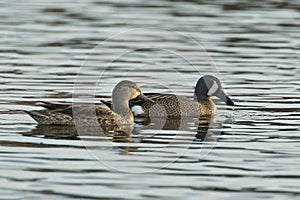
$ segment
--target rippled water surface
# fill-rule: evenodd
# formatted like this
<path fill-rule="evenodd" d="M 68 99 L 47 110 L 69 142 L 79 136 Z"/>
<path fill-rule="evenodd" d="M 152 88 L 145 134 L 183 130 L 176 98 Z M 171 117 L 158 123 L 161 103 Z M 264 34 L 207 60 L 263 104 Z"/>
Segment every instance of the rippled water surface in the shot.
<path fill-rule="evenodd" d="M 0 113 L 0 194 L 1 199 L 142 199 L 150 198 L 185 199 L 298 199 L 300 195 L 299 163 L 300 85 L 299 51 L 300 45 L 300 1 L 241 1 L 237 3 L 230 1 L 144 1 L 140 0 L 126 1 L 103 1 L 99 0 L 79 1 L 16 1 L 2 0 L 0 4 Z M 136 81 L 144 92 L 165 92 L 192 97 L 194 86 L 200 76 L 206 73 L 215 74 L 221 78 L 227 94 L 237 103 L 233 109 L 218 102 L 219 115 L 209 123 L 190 121 L 182 123 L 178 131 L 178 121 L 171 121 L 163 128 L 155 126 L 160 122 L 145 124 L 137 122 L 131 136 L 115 135 L 75 135 L 73 127 L 39 127 L 32 118 L 19 110 L 43 109 L 35 102 L 42 101 L 69 103 L 82 100 L 98 102 L 99 98 L 109 99 L 112 89 L 119 80 L 126 79 Z M 73 96 L 74 92 L 86 95 L 96 95 L 95 99 L 80 99 Z"/>

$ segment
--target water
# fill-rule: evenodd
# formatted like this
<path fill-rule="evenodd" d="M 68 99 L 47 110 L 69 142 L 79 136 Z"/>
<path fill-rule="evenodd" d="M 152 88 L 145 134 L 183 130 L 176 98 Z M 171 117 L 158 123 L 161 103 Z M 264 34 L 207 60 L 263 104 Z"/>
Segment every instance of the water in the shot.
<path fill-rule="evenodd" d="M 299 62 L 299 13 L 300 5 L 298 1 L 245 1 L 238 3 L 230 1 L 150 1 L 132 1 L 128 2 L 91 0 L 87 1 L 64 2 L 52 0 L 46 1 L 0 1 L 0 66 L 1 74 L 0 157 L 1 199 L 140 199 L 149 198 L 198 199 L 284 199 L 299 198 L 300 191 L 299 170 L 299 125 L 300 121 L 299 96 L 300 73 Z M 27 115 L 13 110 L 24 110 L 43 109 L 34 102 L 42 100 L 52 102 L 72 102 L 75 81 L 78 94 L 109 96 L 116 82 L 123 79 L 130 79 L 139 83 L 145 92 L 166 92 L 192 96 L 192 91 L 197 79 L 205 73 L 217 74 L 221 79 L 227 92 L 237 104 L 234 109 L 226 108 L 218 102 L 219 114 L 207 135 L 196 134 L 197 126 L 192 123 L 179 132 L 172 130 L 157 131 L 153 126 L 138 124 L 130 137 L 117 137 L 112 135 L 100 137 L 72 135 L 74 130 L 36 127 L 36 123 Z M 93 147 L 108 147 L 94 154 Z M 74 100 L 97 101 L 94 97 Z M 200 43 L 211 58 L 195 43 Z M 94 49 L 103 40 L 107 41 Z M 102 155 L 101 160 L 97 159 L 97 155 Z"/>

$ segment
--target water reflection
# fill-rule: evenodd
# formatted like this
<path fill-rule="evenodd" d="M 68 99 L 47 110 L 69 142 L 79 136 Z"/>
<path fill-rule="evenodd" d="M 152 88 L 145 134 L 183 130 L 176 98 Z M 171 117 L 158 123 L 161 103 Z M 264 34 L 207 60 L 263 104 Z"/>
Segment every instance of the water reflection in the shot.
<path fill-rule="evenodd" d="M 41 137 L 53 139 L 69 139 L 73 140 L 75 139 L 79 139 L 77 134 L 76 127 L 74 126 L 66 126 L 48 125 L 37 125 L 35 128 L 28 132 L 22 133 L 22 135 L 26 136 Z"/>
<path fill-rule="evenodd" d="M 157 142 L 162 143 L 170 143 L 170 136 L 174 137 L 176 143 L 178 142 L 176 136 L 181 134 L 182 138 L 188 138 L 193 134 L 194 139 L 184 141 L 189 145 L 195 141 L 216 141 L 218 135 L 220 135 L 222 130 L 221 123 L 216 123 L 213 116 L 207 116 L 198 119 L 193 117 L 175 118 L 145 118 L 137 120 L 137 124 L 133 127 L 130 125 L 119 126 L 116 130 L 116 127 L 102 126 L 72 126 L 50 125 L 42 125 L 40 124 L 30 131 L 22 133 L 25 136 L 42 137 L 46 139 L 63 139 L 76 140 L 80 139 L 85 140 L 91 140 L 106 141 L 121 143 L 155 143 L 157 138 L 166 138 Z M 147 134 L 144 134 L 146 130 Z"/>

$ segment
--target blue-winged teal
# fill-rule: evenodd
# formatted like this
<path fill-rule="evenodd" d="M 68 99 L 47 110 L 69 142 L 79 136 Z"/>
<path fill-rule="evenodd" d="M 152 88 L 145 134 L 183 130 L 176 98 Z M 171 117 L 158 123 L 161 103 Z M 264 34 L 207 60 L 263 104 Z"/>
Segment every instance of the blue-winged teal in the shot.
<path fill-rule="evenodd" d="M 113 103 L 112 110 L 99 106 L 78 106 L 72 107 L 71 105 L 61 104 L 55 104 L 43 102 L 43 106 L 48 109 L 43 110 L 29 111 L 25 111 L 34 119 L 40 124 L 47 125 L 74 125 L 74 120 L 81 122 L 80 124 L 89 126 L 93 125 L 110 126 L 120 125 L 133 124 L 134 120 L 134 117 L 129 107 L 129 100 L 135 98 L 148 101 L 152 101 L 152 100 L 143 95 L 139 87 L 136 83 L 129 81 L 124 80 L 118 83 L 113 90 L 112 95 L 112 101 Z M 74 110 L 78 113 L 79 116 L 73 116 Z"/>
<path fill-rule="evenodd" d="M 198 117 L 210 115 L 215 114 L 216 110 L 215 105 L 210 96 L 215 96 L 219 98 L 223 101 L 228 105 L 233 106 L 234 102 L 224 93 L 221 83 L 219 79 L 211 75 L 205 75 L 199 79 L 196 85 L 194 93 L 194 101 L 186 97 L 169 94 L 145 93 L 148 97 L 155 101 L 153 102 L 143 102 L 136 99 L 129 101 L 130 106 L 132 111 L 136 117 L 176 117 L 193 116 Z M 101 102 L 105 104 L 110 107 L 110 102 L 103 101 Z"/>

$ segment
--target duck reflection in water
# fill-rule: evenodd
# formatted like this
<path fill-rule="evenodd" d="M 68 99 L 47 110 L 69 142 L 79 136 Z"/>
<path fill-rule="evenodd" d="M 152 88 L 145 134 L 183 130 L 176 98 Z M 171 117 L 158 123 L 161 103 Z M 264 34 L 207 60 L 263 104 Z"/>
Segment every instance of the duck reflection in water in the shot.
<path fill-rule="evenodd" d="M 205 117 L 194 118 L 196 117 L 173 118 L 168 117 L 166 118 L 156 118 L 158 117 L 140 119 L 138 123 L 142 125 L 134 130 L 143 137 L 143 131 L 148 130 L 152 130 L 154 134 L 147 137 L 148 140 L 150 137 L 155 138 L 156 136 L 169 135 L 169 137 L 172 133 L 175 137 L 177 134 L 194 135 L 194 140 L 201 141 L 214 141 L 216 136 L 220 134 L 222 125 L 223 124 L 217 123 L 216 124 L 214 116 L 203 116 Z M 167 133 L 169 129 L 170 133 Z"/>
<path fill-rule="evenodd" d="M 217 141 L 218 137 L 221 133 L 222 128 L 220 123 L 214 123 L 214 116 L 206 116 L 201 118 L 190 117 L 178 118 L 158 118 L 156 117 L 140 119 L 135 119 L 135 126 L 125 126 L 121 127 L 117 130 L 113 127 L 89 126 L 68 126 L 46 125 L 39 124 L 36 128 L 29 132 L 22 134 L 28 136 L 32 136 L 48 138 L 78 140 L 78 139 L 93 145 L 86 147 L 102 151 L 103 149 L 116 151 L 122 154 L 127 154 L 131 152 L 137 152 L 144 151 L 144 146 L 155 144 L 166 146 L 164 147 L 177 145 L 188 148 L 191 144 L 198 146 L 199 150 L 202 148 L 202 142 L 209 142 L 209 144 L 214 146 Z"/>
<path fill-rule="evenodd" d="M 68 126 L 46 125 L 40 124 L 29 132 L 22 133 L 23 135 L 41 137 L 52 139 L 65 139 L 76 140 L 80 139 L 86 141 L 93 141 L 97 140 L 102 141 L 108 141 L 126 143 L 155 143 L 155 140 L 163 136 L 174 137 L 181 134 L 189 137 L 191 135 L 194 139 L 187 142 L 189 143 L 195 140 L 198 141 L 215 141 L 216 136 L 220 134 L 220 124 L 214 123 L 214 117 L 203 117 L 201 118 L 182 118 L 184 119 L 176 118 L 148 118 L 137 120 L 135 126 L 124 126 L 120 129 L 116 130 L 112 127 L 105 127 L 107 128 L 92 126 Z M 125 151 L 135 151 L 139 148 L 131 147 L 124 147 L 123 150 L 128 149 Z M 167 139 L 163 141 L 161 139 L 160 142 L 169 143 L 171 139 Z M 148 130 L 150 134 L 146 133 Z"/>

